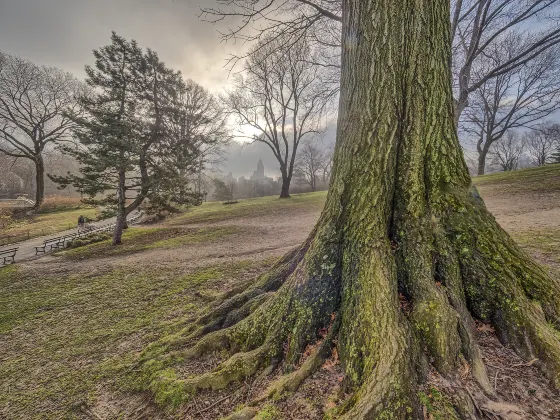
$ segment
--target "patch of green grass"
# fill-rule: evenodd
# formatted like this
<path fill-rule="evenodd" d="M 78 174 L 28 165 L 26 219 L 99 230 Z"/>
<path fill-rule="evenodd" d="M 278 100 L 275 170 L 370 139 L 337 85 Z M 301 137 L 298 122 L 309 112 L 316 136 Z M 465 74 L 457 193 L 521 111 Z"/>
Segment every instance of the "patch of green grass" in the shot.
<path fill-rule="evenodd" d="M 257 414 L 254 418 L 254 420 L 276 420 L 280 419 L 280 415 L 281 415 L 280 411 L 275 405 L 269 404 L 265 404 L 263 407 Z"/>
<path fill-rule="evenodd" d="M 558 229 L 521 231 L 512 232 L 512 236 L 517 243 L 524 249 L 535 257 L 545 268 L 549 270 L 552 275 L 560 278 L 560 225 Z"/>
<path fill-rule="evenodd" d="M 432 386 L 425 392 L 420 392 L 418 396 L 421 404 L 426 407 L 427 413 L 431 415 L 434 420 L 459 420 L 459 417 L 456 412 L 449 397 L 444 394 L 436 388 Z"/>
<path fill-rule="evenodd" d="M 124 254 L 136 252 L 146 248 L 149 245 L 160 238 L 160 234 L 167 229 L 161 228 L 149 228 L 135 227 L 124 230 L 122 238 L 122 244 L 118 246 L 112 246 L 112 236 L 105 240 L 76 248 L 58 252 L 56 255 L 63 256 L 70 258 L 92 258 L 102 256 L 108 256 Z"/>
<path fill-rule="evenodd" d="M 210 227 L 187 229 L 160 227 L 158 228 L 134 227 L 123 232 L 123 243 L 118 246 L 111 246 L 112 238 L 73 249 L 61 251 L 57 255 L 75 259 L 80 259 L 104 256 L 124 255 L 151 249 L 169 249 L 179 247 L 190 244 L 197 244 L 211 242 L 239 232 L 243 229 L 239 227 L 231 226 L 208 226 Z"/>
<path fill-rule="evenodd" d="M 560 164 L 552 164 L 540 167 L 530 168 L 513 171 L 496 173 L 487 175 L 479 176 L 473 178 L 473 183 L 481 192 L 492 189 L 498 188 L 503 192 L 525 193 L 532 192 L 537 192 L 544 193 L 556 191 L 560 191 Z"/>
<path fill-rule="evenodd" d="M 242 278 L 256 269 L 264 271 L 267 262 L 242 261 L 234 264 L 222 264 L 185 273 L 172 268 L 121 269 L 96 273 L 49 273 L 37 268 L 30 270 L 15 266 L 3 269 L 0 279 L 0 394 L 0 418 L 83 418 L 85 407 L 91 407 L 95 402 L 95 391 L 100 383 L 118 380 L 125 369 L 130 369 L 129 361 L 148 344 L 177 331 L 185 321 L 208 305 L 211 296 L 222 294 L 224 284 Z"/>
<path fill-rule="evenodd" d="M 214 241 L 214 240 L 221 239 L 227 236 L 240 232 L 241 228 L 234 226 L 225 226 L 221 227 L 213 227 L 198 229 L 194 232 L 183 234 L 167 239 L 159 240 L 146 247 L 152 249 L 157 248 L 161 248 L 165 249 L 178 247 L 183 245 Z"/>
<path fill-rule="evenodd" d="M 242 217 L 270 216 L 273 223 L 274 214 L 296 210 L 299 208 L 306 209 L 316 208 L 320 210 L 324 205 L 326 197 L 326 191 L 312 193 L 298 194 L 293 195 L 288 199 L 280 199 L 275 196 L 263 197 L 239 200 L 238 204 L 232 205 L 225 205 L 220 202 L 210 202 L 204 203 L 200 206 L 192 208 L 183 214 L 173 218 L 167 223 L 170 225 L 182 224 L 186 222 L 190 223 L 216 221 Z"/>
<path fill-rule="evenodd" d="M 543 230 L 521 231 L 513 232 L 512 235 L 514 238 L 520 245 L 528 247 L 554 257 L 557 262 L 560 262 L 560 253 L 558 253 L 558 249 L 560 249 L 560 225 L 558 229 Z"/>
<path fill-rule="evenodd" d="M 45 235 L 55 234 L 59 232 L 77 227 L 77 220 L 80 215 L 84 215 L 86 218 L 93 219 L 99 214 L 99 210 L 94 208 L 86 208 L 74 210 L 48 213 L 35 215 L 14 221 L 0 233 L 0 241 L 9 237 L 15 236 L 22 239 L 33 238 Z"/>

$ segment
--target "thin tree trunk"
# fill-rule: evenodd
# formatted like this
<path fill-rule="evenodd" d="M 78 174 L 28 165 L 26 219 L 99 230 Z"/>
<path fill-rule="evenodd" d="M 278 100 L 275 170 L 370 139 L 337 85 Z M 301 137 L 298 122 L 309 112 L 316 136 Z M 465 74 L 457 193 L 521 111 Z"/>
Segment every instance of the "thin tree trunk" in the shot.
<path fill-rule="evenodd" d="M 117 192 L 117 215 L 116 222 L 113 234 L 113 238 L 112 245 L 118 245 L 122 243 L 122 236 L 123 230 L 127 225 L 126 220 L 127 214 L 126 210 L 125 177 L 125 173 L 120 171 L 119 176 L 119 180 Z"/>
<path fill-rule="evenodd" d="M 290 198 L 290 196 L 289 192 L 291 179 L 285 172 L 286 171 L 282 171 L 282 181 L 281 192 L 279 198 Z"/>
<path fill-rule="evenodd" d="M 36 156 L 34 161 L 35 163 L 35 178 L 36 182 L 35 201 L 34 209 L 38 209 L 41 205 L 43 201 L 44 197 L 44 190 L 45 186 L 44 175 L 44 164 L 42 155 Z"/>
<path fill-rule="evenodd" d="M 123 212 L 118 212 L 114 231 L 112 245 L 118 245 L 122 243 L 122 237 L 123 229 L 125 228 L 126 224 L 126 214 Z"/>
<path fill-rule="evenodd" d="M 478 160 L 477 175 L 484 175 L 485 173 L 486 161 L 486 157 L 487 153 L 484 151 L 482 151 L 479 155 Z"/>

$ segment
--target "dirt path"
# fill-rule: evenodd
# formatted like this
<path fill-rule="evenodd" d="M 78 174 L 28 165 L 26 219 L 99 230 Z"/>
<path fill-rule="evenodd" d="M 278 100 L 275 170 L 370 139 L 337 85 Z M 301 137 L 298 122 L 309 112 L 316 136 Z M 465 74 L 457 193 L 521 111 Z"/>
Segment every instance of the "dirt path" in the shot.
<path fill-rule="evenodd" d="M 251 215 L 244 217 L 225 218 L 224 220 L 192 223 L 187 220 L 173 219 L 161 224 L 139 227 L 139 229 L 173 228 L 191 230 L 210 227 L 232 227 L 235 233 L 227 236 L 221 240 L 169 248 L 156 248 L 122 255 L 101 257 L 81 264 L 79 270 L 98 270 L 100 266 L 110 269 L 134 266 L 138 267 L 155 266 L 164 268 L 168 266 L 182 266 L 186 269 L 194 269 L 222 262 L 232 262 L 244 259 L 253 259 L 258 260 L 274 256 L 280 256 L 292 248 L 302 243 L 311 231 L 321 212 L 320 207 L 298 208 L 294 211 L 274 213 L 273 217 L 266 215 Z M 494 188 L 481 192 L 489 209 L 505 229 L 511 233 L 534 230 L 558 229 L 560 221 L 560 193 L 529 196 L 525 194 L 518 197 Z M 65 271 L 63 266 L 70 263 L 58 260 L 58 268 L 50 265 L 52 269 Z M 42 239 L 33 242 L 42 242 Z"/>
<path fill-rule="evenodd" d="M 488 209 L 493 213 L 497 220 L 504 229 L 511 233 L 522 231 L 556 229 L 560 228 L 560 191 L 541 193 L 537 192 L 527 193 L 515 193 L 498 186 L 494 186 L 490 188 L 479 188 L 480 192 L 484 199 Z"/>

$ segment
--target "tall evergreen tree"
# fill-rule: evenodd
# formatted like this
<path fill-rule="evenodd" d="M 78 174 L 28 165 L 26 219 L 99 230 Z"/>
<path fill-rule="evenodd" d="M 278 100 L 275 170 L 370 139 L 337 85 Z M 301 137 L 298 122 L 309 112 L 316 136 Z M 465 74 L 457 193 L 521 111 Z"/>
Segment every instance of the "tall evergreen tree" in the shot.
<path fill-rule="evenodd" d="M 77 148 L 65 148 L 66 152 L 75 156 L 82 166 L 79 174 L 52 178 L 63 186 L 70 184 L 89 196 L 88 202 L 116 207 L 117 220 L 112 244 L 120 244 L 127 216 L 136 209 L 146 198 L 150 198 L 152 204 L 168 202 L 171 198 L 184 199 L 188 189 L 179 178 L 180 169 L 193 163 L 197 156 L 196 149 L 181 141 L 175 130 L 180 106 L 178 99 L 185 86 L 180 74 L 166 67 L 153 50 L 142 51 L 135 41 L 128 41 L 113 33 L 111 39 L 111 44 L 94 51 L 95 67 L 86 66 L 87 77 L 86 81 L 93 89 L 93 95 L 79 99 L 86 116 L 71 115 L 77 126 L 73 131 L 81 146 Z"/>
<path fill-rule="evenodd" d="M 473 316 L 493 324 L 501 340 L 529 360 L 535 358 L 556 386 L 560 386 L 560 284 L 529 258 L 497 223 L 471 184 L 455 128 L 450 71 L 451 46 L 449 0 L 344 0 L 342 10 L 342 68 L 337 143 L 329 192 L 322 215 L 305 243 L 282 259 L 244 291 L 225 300 L 183 331 L 146 350 L 142 360 L 146 362 L 143 379 L 159 401 L 171 398 L 175 404 L 204 388 L 220 389 L 282 363 L 287 372 L 262 393 L 264 400 L 296 389 L 331 353 L 330 348 L 336 344 L 344 373 L 344 389 L 352 394 L 338 413 L 344 419 L 423 418 L 417 394 L 430 369 L 442 375 L 452 390 L 453 405 L 463 418 L 478 418 L 471 398 L 497 398 L 488 377 L 475 336 Z M 226 348 L 232 355 L 210 372 L 197 376 L 179 377 L 173 363 L 184 365 L 189 359 Z M 459 371 L 466 359 L 480 392 L 466 391 L 460 381 Z"/>

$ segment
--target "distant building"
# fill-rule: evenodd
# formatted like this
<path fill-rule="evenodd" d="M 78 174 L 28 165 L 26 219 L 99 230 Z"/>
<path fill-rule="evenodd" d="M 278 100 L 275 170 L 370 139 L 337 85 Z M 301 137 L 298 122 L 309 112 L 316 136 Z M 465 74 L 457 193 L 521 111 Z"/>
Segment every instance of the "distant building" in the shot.
<path fill-rule="evenodd" d="M 236 180 L 233 176 L 232 172 L 229 172 L 227 176 L 225 178 L 225 182 L 228 183 L 235 183 L 236 181 Z"/>
<path fill-rule="evenodd" d="M 251 181 L 263 182 L 267 180 L 267 179 L 264 174 L 264 165 L 261 158 L 258 162 L 257 165 L 257 170 L 253 172 L 253 174 L 250 178 Z"/>
<path fill-rule="evenodd" d="M 236 185 L 236 197 L 241 198 L 248 198 L 266 196 L 279 194 L 280 190 L 281 182 L 275 180 L 274 178 L 265 176 L 263 160 L 259 159 L 256 170 L 253 173 L 248 179 L 243 176 L 236 179 L 231 172 L 226 175 L 217 175 L 217 178 L 223 181 L 228 185 L 232 183 Z M 211 190 L 209 196 L 212 197 Z"/>

